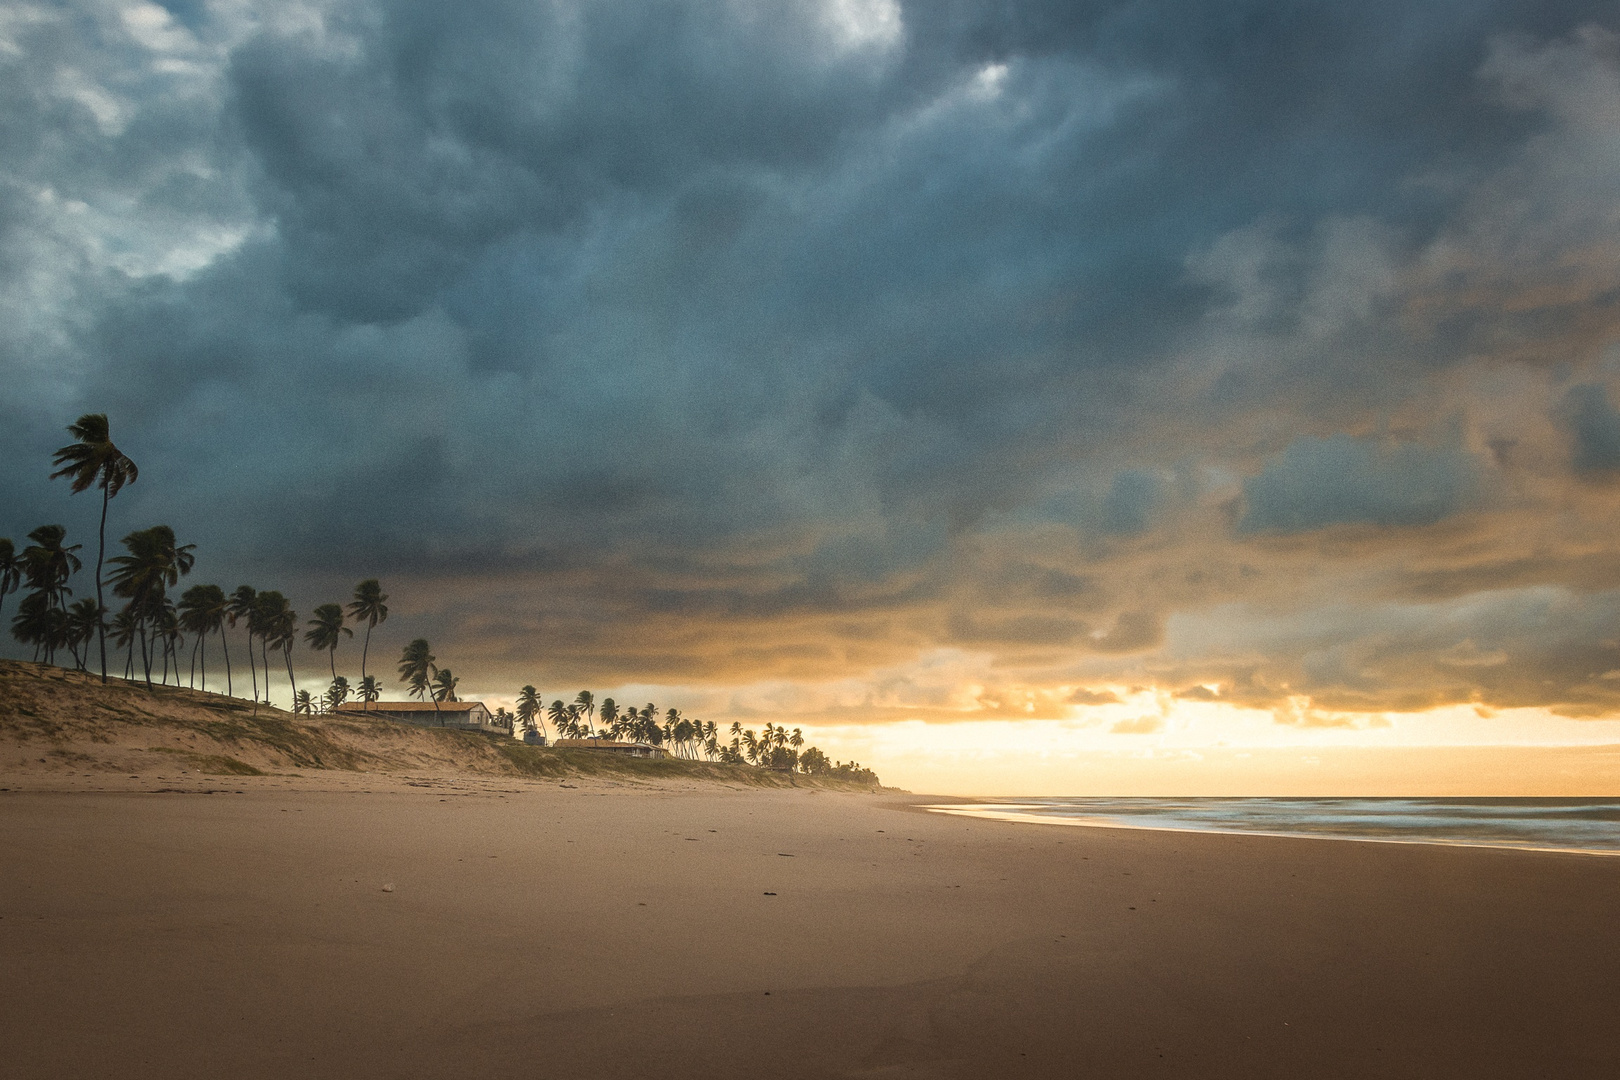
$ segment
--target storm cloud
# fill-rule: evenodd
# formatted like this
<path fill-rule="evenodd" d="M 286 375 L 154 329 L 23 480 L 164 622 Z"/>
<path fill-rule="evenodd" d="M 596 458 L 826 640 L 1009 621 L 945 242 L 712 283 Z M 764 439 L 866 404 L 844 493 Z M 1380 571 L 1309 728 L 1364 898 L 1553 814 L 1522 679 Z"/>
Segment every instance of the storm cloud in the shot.
<path fill-rule="evenodd" d="M 1104 699 L 1121 679 L 1212 686 L 1264 707 L 1303 695 L 1368 709 L 1493 700 L 1594 712 L 1620 705 L 1610 613 L 1617 600 L 1611 489 L 1589 482 L 1620 464 L 1610 385 L 1620 374 L 1620 17 L 1604 3 L 902 3 L 896 0 L 565 2 L 86 3 L 12 7 L 0 27 L 0 535 L 59 520 L 85 536 L 92 508 L 45 481 L 47 457 L 80 411 L 105 411 L 143 478 L 116 501 L 114 531 L 165 521 L 199 546 L 199 576 L 285 589 L 304 609 L 379 575 L 397 599 L 400 633 L 425 633 L 471 682 L 840 680 L 905 669 L 944 648 L 981 654 L 1005 676 Z"/>

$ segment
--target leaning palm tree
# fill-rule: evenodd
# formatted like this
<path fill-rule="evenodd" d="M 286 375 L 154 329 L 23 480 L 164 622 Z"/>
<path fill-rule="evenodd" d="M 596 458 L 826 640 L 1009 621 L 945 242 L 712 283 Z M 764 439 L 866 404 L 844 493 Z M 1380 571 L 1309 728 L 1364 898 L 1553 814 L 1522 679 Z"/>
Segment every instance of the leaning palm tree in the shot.
<path fill-rule="evenodd" d="M 439 713 L 438 699 L 431 694 L 431 680 L 436 669 L 434 656 L 427 640 L 418 638 L 409 643 L 403 651 L 398 666 L 398 671 L 402 682 L 406 684 L 411 695 L 420 700 L 424 699 L 433 700 L 436 717 Z"/>
<path fill-rule="evenodd" d="M 307 715 L 314 712 L 313 703 L 308 690 L 295 690 L 293 696 L 293 713 Z"/>
<path fill-rule="evenodd" d="M 455 693 L 455 689 L 459 682 L 459 678 L 453 675 L 449 668 L 438 669 L 432 683 L 432 691 L 435 702 L 458 702 Z"/>
<path fill-rule="evenodd" d="M 542 712 L 542 703 L 537 690 L 533 685 L 525 685 L 521 689 L 516 702 L 516 717 L 526 730 L 539 730 L 535 722 Z"/>
<path fill-rule="evenodd" d="M 572 707 L 557 698 L 547 708 L 547 714 L 553 726 L 557 731 L 559 738 L 571 738 L 576 737 L 576 714 L 572 711 Z"/>
<path fill-rule="evenodd" d="M 254 634 L 254 621 L 257 610 L 257 592 L 252 586 L 241 585 L 233 592 L 226 605 L 226 616 L 229 626 L 234 628 L 241 619 L 247 634 L 247 651 L 253 688 L 253 700 L 257 703 L 258 697 L 257 670 L 255 666 L 252 650 L 252 642 Z"/>
<path fill-rule="evenodd" d="M 71 493 L 79 493 L 96 484 L 104 492 L 98 539 L 98 554 L 95 573 L 98 633 L 100 641 L 101 682 L 107 682 L 105 627 L 105 609 L 101 577 L 105 548 L 105 531 L 108 503 L 127 484 L 137 481 L 138 469 L 134 462 L 120 451 L 110 440 L 108 420 L 105 414 L 85 414 L 67 429 L 77 441 L 56 451 L 52 463 L 59 467 L 49 478 L 71 477 Z"/>
<path fill-rule="evenodd" d="M 368 675 L 363 677 L 355 690 L 355 695 L 359 700 L 368 705 L 380 700 L 381 690 L 380 684 L 375 676 Z"/>
<path fill-rule="evenodd" d="M 308 623 L 309 629 L 304 636 L 306 643 L 315 651 L 326 650 L 329 654 L 329 664 L 334 681 L 338 678 L 335 668 L 335 650 L 344 636 L 353 637 L 353 632 L 344 623 L 344 612 L 341 604 L 329 603 L 316 607 Z"/>
<path fill-rule="evenodd" d="M 387 595 L 382 593 L 378 579 L 367 579 L 357 585 L 347 611 L 349 618 L 358 623 L 364 621 L 367 625 L 362 656 L 362 680 L 366 675 L 366 663 L 369 647 L 369 639 L 372 628 L 387 619 L 388 611 L 386 605 Z"/>
<path fill-rule="evenodd" d="M 327 712 L 335 712 L 338 706 L 347 701 L 351 691 L 347 679 L 342 676 L 335 676 L 323 700 Z"/>
<path fill-rule="evenodd" d="M 16 555 L 13 541 L 9 538 L 0 538 L 0 608 L 3 608 L 4 598 L 8 593 L 15 592 L 22 582 L 24 565 L 22 559 Z"/>

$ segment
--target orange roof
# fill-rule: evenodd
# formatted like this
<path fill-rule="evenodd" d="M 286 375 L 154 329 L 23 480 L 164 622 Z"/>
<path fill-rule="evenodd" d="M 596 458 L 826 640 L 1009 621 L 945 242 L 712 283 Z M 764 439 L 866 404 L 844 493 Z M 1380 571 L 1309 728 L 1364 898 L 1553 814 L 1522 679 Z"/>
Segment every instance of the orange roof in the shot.
<path fill-rule="evenodd" d="M 481 707 L 486 708 L 482 702 L 443 702 L 439 703 L 411 701 L 380 701 L 375 703 L 349 702 L 338 705 L 337 710 L 341 712 L 432 712 L 436 710 L 440 712 L 468 712 Z"/>

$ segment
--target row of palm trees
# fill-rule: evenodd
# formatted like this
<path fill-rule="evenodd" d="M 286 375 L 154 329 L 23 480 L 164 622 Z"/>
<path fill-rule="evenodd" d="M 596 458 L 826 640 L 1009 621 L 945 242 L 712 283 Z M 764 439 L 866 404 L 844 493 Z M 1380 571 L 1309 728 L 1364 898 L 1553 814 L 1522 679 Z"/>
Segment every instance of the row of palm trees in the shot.
<path fill-rule="evenodd" d="M 110 629 L 115 649 L 126 649 L 124 678 L 181 685 L 181 651 L 190 636 L 190 685 L 207 684 L 207 647 L 210 636 L 219 635 L 226 668 L 226 694 L 235 695 L 228 629 L 244 628 L 253 699 L 270 701 L 271 655 L 280 655 L 296 705 L 299 694 L 291 657 L 299 638 L 298 616 L 283 593 L 242 585 L 228 595 L 217 585 L 192 585 L 175 601 L 170 592 L 195 566 L 194 545 L 179 543 L 171 527 L 163 524 L 129 534 L 121 540 L 126 553 L 110 558 L 112 593 L 128 602 L 108 620 L 101 619 L 97 601 L 88 597 L 69 604 L 71 577 L 82 568 L 78 544 L 67 545 L 65 528 L 47 524 L 27 535 L 32 543 L 19 554 L 10 538 L 0 538 L 0 612 L 9 593 L 28 587 L 12 621 L 13 637 L 34 649 L 34 659 L 55 664 L 59 651 L 68 650 L 76 667 L 88 671 L 91 642 Z M 335 651 L 342 638 L 354 633 L 345 623 L 348 618 L 366 626 L 361 680 L 354 692 L 363 700 L 374 701 L 382 694 L 379 681 L 365 672 L 371 630 L 387 617 L 386 597 L 375 578 L 360 582 L 346 611 L 340 604 L 319 605 L 301 638 L 310 648 L 327 653 L 338 703 L 349 696 L 348 683 L 335 670 Z"/>
<path fill-rule="evenodd" d="M 124 678 L 134 680 L 138 655 L 143 681 L 181 684 L 181 653 L 189 636 L 191 685 L 195 688 L 199 672 L 205 689 L 208 639 L 218 634 L 224 656 L 227 694 L 235 696 L 228 629 L 244 629 L 253 701 L 270 700 L 271 655 L 280 654 L 296 713 L 332 712 L 352 697 L 369 704 L 381 699 L 382 685 L 367 670 L 371 632 L 388 617 L 387 599 L 377 578 L 358 583 L 349 602 L 318 604 L 301 635 L 308 648 L 327 654 L 332 683 L 320 698 L 298 688 L 291 656 L 300 636 L 299 617 L 283 593 L 241 585 L 228 595 L 218 584 L 191 585 L 175 601 L 169 594 L 195 566 L 195 544 L 180 544 L 171 526 L 159 525 L 129 533 L 121 541 L 124 553 L 105 559 L 109 502 L 140 475 L 136 464 L 112 443 L 106 415 L 87 413 L 67 428 L 77 441 L 54 452 L 52 479 L 68 478 L 74 494 L 98 487 L 102 500 L 94 577 L 95 597 L 70 602 L 72 577 L 83 569 L 79 544 L 69 544 L 62 525 L 44 525 L 27 534 L 30 544 L 19 553 L 10 538 L 0 538 L 0 615 L 7 595 L 28 588 L 12 621 L 12 635 L 50 665 L 64 649 L 79 669 L 89 671 L 92 643 L 98 644 L 101 679 L 107 680 L 106 640 L 110 629 L 115 649 L 125 649 Z M 802 731 L 767 723 L 761 735 L 734 722 L 726 744 L 716 724 L 691 719 L 672 706 L 661 715 L 654 704 L 621 708 L 611 697 L 598 702 L 590 690 L 546 706 L 534 686 L 526 685 L 517 696 L 515 714 L 500 708 L 495 716 L 509 730 L 542 731 L 548 719 L 560 737 L 626 739 L 669 748 L 682 757 L 847 777 L 876 783 L 876 776 L 856 763 L 833 763 L 815 746 L 804 750 Z M 416 638 L 403 648 L 397 671 L 412 697 L 438 704 L 456 701 L 457 678 L 449 668 L 439 668 L 428 641 Z M 336 649 L 355 634 L 349 623 L 364 627 L 360 682 L 353 686 L 336 669 Z M 112 593 L 127 603 L 108 619 L 102 569 L 110 561 Z"/>
<path fill-rule="evenodd" d="M 524 685 L 517 695 L 514 715 L 498 709 L 496 717 L 509 730 L 521 729 L 546 734 L 546 720 L 561 738 L 628 740 L 669 748 L 680 757 L 752 765 L 784 771 L 836 776 L 877 784 L 876 774 L 854 762 L 834 762 L 815 746 L 800 751 L 805 741 L 801 729 L 766 723 L 762 735 L 735 722 L 730 726 L 731 741 L 722 743 L 720 728 L 712 721 L 703 722 L 686 716 L 672 706 L 661 715 L 653 702 L 640 707 L 620 707 L 611 697 L 598 702 L 590 690 L 580 691 L 571 703 L 558 699 L 546 706 L 534 685 Z"/>

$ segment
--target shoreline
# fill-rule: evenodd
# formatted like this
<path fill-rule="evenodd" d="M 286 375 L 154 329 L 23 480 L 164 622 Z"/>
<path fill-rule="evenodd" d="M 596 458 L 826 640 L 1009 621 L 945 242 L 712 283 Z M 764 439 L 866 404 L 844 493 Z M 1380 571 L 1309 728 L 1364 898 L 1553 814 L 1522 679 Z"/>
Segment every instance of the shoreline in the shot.
<path fill-rule="evenodd" d="M 1127 823 L 1099 818 L 1071 818 L 1054 815 L 1020 814 L 997 812 L 988 806 L 977 809 L 963 804 L 919 805 L 923 811 L 1007 823 L 1186 834 L 1201 834 L 1244 837 L 1253 836 L 1292 840 L 1316 840 L 1378 844 L 1389 844 L 1519 851 L 1604 857 L 1620 857 L 1620 850 L 1454 840 L 1442 838 L 1418 838 L 1374 837 L 1266 830 L 1228 829 Z"/>

